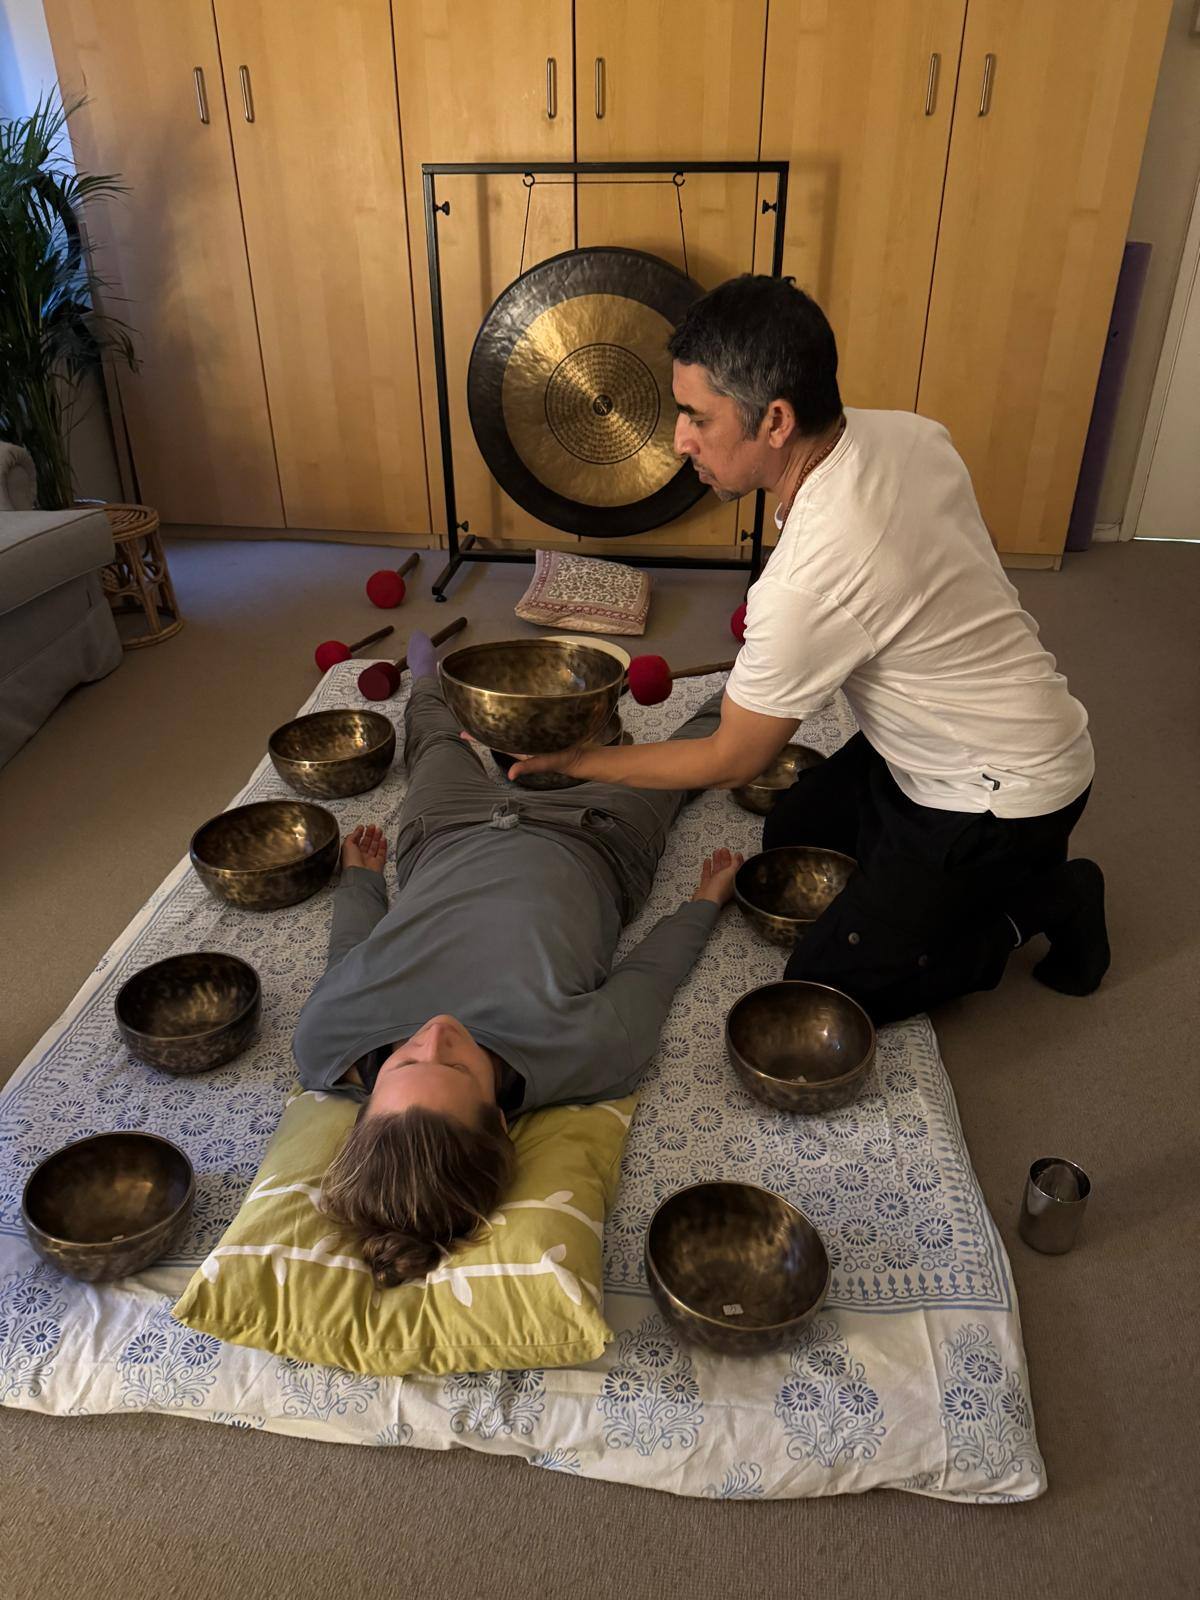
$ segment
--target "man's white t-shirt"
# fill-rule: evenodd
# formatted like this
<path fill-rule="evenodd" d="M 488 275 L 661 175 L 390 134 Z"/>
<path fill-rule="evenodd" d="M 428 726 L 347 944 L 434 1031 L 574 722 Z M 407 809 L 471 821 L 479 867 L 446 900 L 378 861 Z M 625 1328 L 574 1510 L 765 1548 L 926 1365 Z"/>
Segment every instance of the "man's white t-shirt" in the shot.
<path fill-rule="evenodd" d="M 1085 709 L 1072 695 L 1000 565 L 984 525 L 968 472 L 942 425 L 908 412 L 847 409 L 845 430 L 830 456 L 803 482 L 766 569 L 749 591 L 744 644 L 728 680 L 727 693 L 743 709 L 781 718 L 804 719 L 842 687 L 862 730 L 906 796 L 927 807 L 1013 818 L 1049 814 L 1078 798 L 1093 777 L 1094 758 Z"/>

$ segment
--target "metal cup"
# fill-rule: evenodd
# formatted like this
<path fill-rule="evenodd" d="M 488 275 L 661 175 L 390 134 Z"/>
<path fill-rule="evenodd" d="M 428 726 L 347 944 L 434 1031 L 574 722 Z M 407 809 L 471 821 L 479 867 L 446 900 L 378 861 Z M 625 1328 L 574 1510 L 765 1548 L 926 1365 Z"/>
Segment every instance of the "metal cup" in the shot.
<path fill-rule="evenodd" d="M 1080 1167 L 1065 1158 L 1050 1157 L 1037 1160 L 1030 1167 L 1019 1224 L 1020 1235 L 1027 1244 L 1043 1253 L 1064 1253 L 1071 1249 L 1077 1237 L 1091 1189 L 1090 1178 Z"/>

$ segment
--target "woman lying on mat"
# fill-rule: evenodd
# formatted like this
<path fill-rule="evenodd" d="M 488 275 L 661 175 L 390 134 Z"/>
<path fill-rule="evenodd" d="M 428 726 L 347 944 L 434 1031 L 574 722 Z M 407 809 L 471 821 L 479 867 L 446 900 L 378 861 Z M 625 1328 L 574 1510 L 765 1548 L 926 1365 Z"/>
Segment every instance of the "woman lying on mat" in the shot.
<path fill-rule="evenodd" d="M 677 414 L 675 448 L 722 500 L 769 488 L 780 500 L 780 542 L 748 595 L 744 644 L 729 678 L 719 724 L 711 737 L 693 742 L 575 750 L 528 760 L 521 767 L 642 788 L 736 787 L 764 771 L 802 721 L 843 688 L 862 730 L 829 760 L 804 772 L 765 822 L 763 846 L 806 845 L 838 850 L 859 863 L 847 886 L 795 948 L 785 975 L 825 983 L 851 994 L 881 1024 L 999 982 L 1011 950 L 1044 932 L 1051 947 L 1033 971 L 1041 983 L 1080 996 L 1097 988 L 1109 964 L 1102 873 L 1092 860 L 1067 860 L 1068 839 L 1087 802 L 1095 766 L 1086 710 L 1072 695 L 1000 565 L 977 504 L 969 473 L 942 425 L 908 412 L 842 408 L 834 334 L 819 307 L 789 280 L 747 275 L 723 284 L 694 303 L 669 340 Z"/>
<path fill-rule="evenodd" d="M 443 702 L 436 676 L 436 652 L 426 636 L 414 633 L 407 648 L 413 683 L 406 714 L 407 791 L 394 855 L 400 896 L 389 910 L 384 877 L 387 843 L 377 827 L 357 828 L 343 843 L 341 881 L 335 895 L 328 965 L 301 1014 L 292 1044 L 305 1088 L 349 1093 L 364 1101 L 357 1123 L 326 1175 L 326 1207 L 361 1237 L 363 1254 L 381 1287 L 423 1276 L 488 1217 L 511 1177 L 514 1158 L 505 1118 L 545 1105 L 616 1098 L 632 1091 L 653 1054 L 675 990 L 704 946 L 743 858 L 722 848 L 705 860 L 693 898 L 661 921 L 614 970 L 611 963 L 621 930 L 645 902 L 672 822 L 689 795 L 681 790 L 649 793 L 592 782 L 574 789 L 503 796 L 483 770 Z M 704 738 L 719 721 L 719 701 L 713 699 L 672 737 Z"/>

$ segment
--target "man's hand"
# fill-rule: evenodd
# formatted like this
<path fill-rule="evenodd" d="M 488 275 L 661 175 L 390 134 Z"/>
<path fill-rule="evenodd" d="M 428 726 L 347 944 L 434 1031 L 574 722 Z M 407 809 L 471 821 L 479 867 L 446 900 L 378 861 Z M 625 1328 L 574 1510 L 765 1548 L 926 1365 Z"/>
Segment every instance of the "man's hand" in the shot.
<path fill-rule="evenodd" d="M 724 906 L 733 895 L 734 879 L 737 871 L 743 864 L 745 857 L 722 846 L 703 861 L 700 880 L 691 901 L 708 901 L 720 907 Z"/>

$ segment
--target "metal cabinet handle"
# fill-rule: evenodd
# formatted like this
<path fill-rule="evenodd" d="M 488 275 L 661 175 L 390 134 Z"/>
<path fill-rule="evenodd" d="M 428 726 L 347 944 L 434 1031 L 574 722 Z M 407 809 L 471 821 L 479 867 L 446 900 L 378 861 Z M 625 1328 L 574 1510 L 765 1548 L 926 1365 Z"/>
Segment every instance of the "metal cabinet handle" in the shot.
<path fill-rule="evenodd" d="M 558 102 L 557 89 L 557 59 L 551 56 L 546 59 L 546 113 L 549 120 L 556 119 Z"/>
<path fill-rule="evenodd" d="M 249 71 L 248 66 L 240 65 L 238 70 L 244 109 L 245 120 L 249 123 L 254 123 L 255 117 Z"/>
<path fill-rule="evenodd" d="M 924 111 L 925 116 L 932 116 L 935 110 L 940 64 L 940 53 L 934 51 L 930 58 L 927 81 Z"/>
<path fill-rule="evenodd" d="M 598 56 L 595 60 L 595 119 L 603 119 L 605 115 L 605 59 Z"/>
<path fill-rule="evenodd" d="M 205 125 L 210 124 L 210 118 L 203 71 L 202 67 L 195 67 L 193 72 L 198 113 L 200 122 Z"/>
<path fill-rule="evenodd" d="M 995 64 L 996 58 L 994 54 L 989 52 L 985 55 L 984 70 L 978 115 L 982 117 L 987 115 L 990 109 Z"/>

